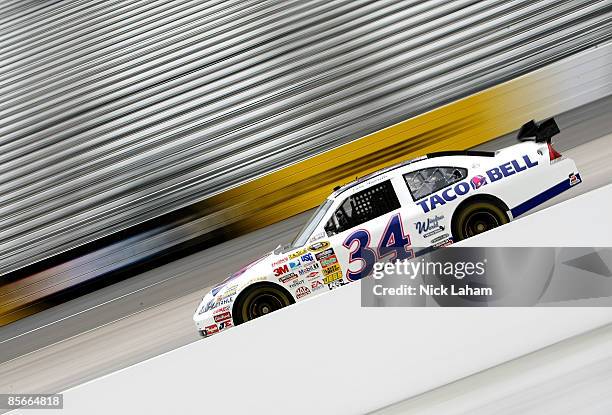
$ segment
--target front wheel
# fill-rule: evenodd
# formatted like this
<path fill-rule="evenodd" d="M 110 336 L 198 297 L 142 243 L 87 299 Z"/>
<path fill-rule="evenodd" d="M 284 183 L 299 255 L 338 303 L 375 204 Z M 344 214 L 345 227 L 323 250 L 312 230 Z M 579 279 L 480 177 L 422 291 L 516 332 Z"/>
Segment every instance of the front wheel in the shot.
<path fill-rule="evenodd" d="M 259 284 L 247 288 L 239 297 L 234 307 L 234 323 L 237 325 L 242 323 L 262 316 L 287 306 L 293 302 L 291 297 L 286 291 L 271 284 Z"/>
<path fill-rule="evenodd" d="M 502 208 L 496 204 L 485 201 L 477 201 L 462 208 L 456 213 L 453 223 L 453 236 L 454 242 L 456 242 L 487 231 L 509 222 L 509 218 Z"/>

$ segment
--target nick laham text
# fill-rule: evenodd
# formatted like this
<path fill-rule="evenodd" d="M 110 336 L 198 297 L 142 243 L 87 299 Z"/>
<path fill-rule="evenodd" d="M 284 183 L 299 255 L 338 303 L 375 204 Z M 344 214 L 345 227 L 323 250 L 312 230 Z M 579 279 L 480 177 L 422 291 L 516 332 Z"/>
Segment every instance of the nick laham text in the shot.
<path fill-rule="evenodd" d="M 458 296 L 493 296 L 493 289 L 489 287 L 473 287 L 469 285 L 456 286 L 454 285 L 445 286 L 421 284 L 417 286 L 413 286 L 404 284 L 397 287 L 384 287 L 381 285 L 374 285 L 373 290 L 374 295 L 379 296 Z"/>

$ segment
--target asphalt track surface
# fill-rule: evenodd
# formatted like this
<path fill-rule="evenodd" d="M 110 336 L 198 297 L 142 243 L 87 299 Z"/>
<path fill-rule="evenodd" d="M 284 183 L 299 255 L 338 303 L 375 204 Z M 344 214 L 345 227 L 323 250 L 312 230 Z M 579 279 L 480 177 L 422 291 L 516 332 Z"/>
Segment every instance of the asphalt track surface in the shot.
<path fill-rule="evenodd" d="M 268 227 L 176 261 L 16 322 L 0 329 L 0 393 L 51 393 L 60 391 L 166 352 L 199 339 L 192 322 L 191 317 L 200 299 L 207 290 L 241 265 L 292 239 L 309 215 L 307 212 Z M 555 148 L 576 161 L 584 183 L 550 202 L 556 203 L 612 182 L 612 98 L 607 98 L 557 117 L 563 131 L 556 139 Z M 479 147 L 489 149 L 500 148 L 515 142 L 513 137 L 503 137 Z"/>

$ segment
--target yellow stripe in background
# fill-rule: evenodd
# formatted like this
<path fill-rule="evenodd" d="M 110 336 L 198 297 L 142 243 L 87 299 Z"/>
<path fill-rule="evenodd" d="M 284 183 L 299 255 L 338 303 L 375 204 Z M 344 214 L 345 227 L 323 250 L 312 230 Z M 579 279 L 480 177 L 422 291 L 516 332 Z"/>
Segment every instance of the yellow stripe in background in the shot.
<path fill-rule="evenodd" d="M 206 210 L 223 211 L 223 222 L 228 223 L 240 222 L 239 229 L 244 232 L 263 227 L 317 206 L 330 194 L 334 186 L 341 185 L 382 168 L 435 151 L 470 148 L 518 129 L 525 121 L 550 117 L 593 100 L 593 95 L 610 93 L 612 61 L 608 44 L 605 53 L 583 53 L 428 112 L 269 174 L 205 200 Z"/>

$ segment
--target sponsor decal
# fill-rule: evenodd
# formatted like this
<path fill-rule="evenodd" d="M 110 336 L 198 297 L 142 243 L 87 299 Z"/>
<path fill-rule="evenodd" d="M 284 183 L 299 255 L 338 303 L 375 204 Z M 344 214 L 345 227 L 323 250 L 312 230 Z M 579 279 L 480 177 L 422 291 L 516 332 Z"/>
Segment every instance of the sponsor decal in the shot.
<path fill-rule="evenodd" d="M 299 299 L 307 295 L 311 294 L 311 291 L 305 286 L 300 286 L 296 291 L 296 298 Z"/>
<path fill-rule="evenodd" d="M 210 335 L 215 334 L 219 332 L 219 329 L 217 325 L 215 324 L 213 325 L 212 325 L 205 327 L 205 333 L 206 335 Z"/>
<path fill-rule="evenodd" d="M 289 272 L 289 269 L 288 265 L 284 265 L 274 269 L 274 271 L 273 271 L 275 276 L 278 277 L 284 274 Z"/>
<path fill-rule="evenodd" d="M 445 230 L 445 228 L 444 226 L 440 226 L 439 228 L 427 233 L 423 235 L 424 237 L 428 238 L 436 234 Z"/>
<path fill-rule="evenodd" d="M 212 308 L 219 307 L 220 307 L 224 305 L 229 304 L 233 301 L 233 297 L 222 297 L 224 298 L 219 298 L 216 302 L 214 307 Z"/>
<path fill-rule="evenodd" d="M 310 272 L 306 277 L 309 281 L 315 279 L 317 279 L 320 275 L 321 274 L 317 271 L 312 271 L 314 272 Z"/>
<path fill-rule="evenodd" d="M 309 251 L 305 248 L 303 248 L 299 250 L 289 254 L 289 259 L 294 259 L 299 257 L 303 255 Z"/>
<path fill-rule="evenodd" d="M 291 288 L 295 288 L 299 286 L 304 284 L 305 281 L 303 279 L 295 281 L 288 286 Z"/>
<path fill-rule="evenodd" d="M 336 255 L 332 247 L 321 252 L 315 254 L 316 259 L 320 261 L 323 259 L 325 259 Z"/>
<path fill-rule="evenodd" d="M 223 293 L 223 294 L 218 297 L 218 300 L 221 300 L 232 296 L 236 294 L 238 285 L 233 285 L 235 286 L 228 287 Z"/>
<path fill-rule="evenodd" d="M 571 173 L 569 176 L 570 187 L 571 186 L 573 186 L 581 182 L 581 180 L 575 173 Z"/>
<path fill-rule="evenodd" d="M 454 243 L 452 238 L 448 238 L 450 239 L 447 239 L 432 246 L 436 247 L 435 248 L 448 246 Z"/>
<path fill-rule="evenodd" d="M 331 266 L 323 269 L 323 275 L 328 275 L 342 270 L 338 264 L 335 265 Z"/>
<path fill-rule="evenodd" d="M 312 253 L 308 253 L 304 255 L 302 255 L 300 259 L 302 263 L 311 262 L 312 262 L 315 260 Z"/>
<path fill-rule="evenodd" d="M 337 258 L 335 255 L 328 258 L 321 260 L 321 266 L 325 268 L 325 267 L 329 267 L 337 263 Z"/>
<path fill-rule="evenodd" d="M 346 282 L 341 278 L 342 279 L 335 280 L 328 284 L 327 285 L 330 290 L 337 288 L 346 284 Z"/>
<path fill-rule="evenodd" d="M 472 188 L 468 181 L 461 181 L 453 186 L 432 195 L 417 203 L 422 208 L 424 213 L 430 212 L 440 206 L 452 201 L 469 193 Z M 539 162 L 530 160 L 529 155 L 525 155 L 520 159 L 516 159 L 486 171 L 486 175 L 485 179 L 492 183 L 494 182 L 537 166 Z"/>
<path fill-rule="evenodd" d="M 231 313 L 228 311 L 220 314 L 214 315 L 214 321 L 216 322 L 220 322 L 229 319 L 231 319 Z"/>
<path fill-rule="evenodd" d="M 298 272 L 300 276 L 303 276 L 312 272 L 320 268 L 320 265 L 317 263 L 313 263 L 311 264 L 306 266 L 299 270 Z"/>
<path fill-rule="evenodd" d="M 290 273 L 279 278 L 279 281 L 284 284 L 288 282 L 292 281 L 298 278 L 298 276 L 294 273 Z"/>
<path fill-rule="evenodd" d="M 325 284 L 329 284 L 333 282 L 334 281 L 342 279 L 342 273 L 340 272 L 337 272 L 330 274 L 325 277 L 324 276 L 323 283 Z"/>
<path fill-rule="evenodd" d="M 432 243 L 436 243 L 440 241 L 445 240 L 449 238 L 449 234 L 447 233 L 435 238 L 430 242 Z"/>
<path fill-rule="evenodd" d="M 228 328 L 233 327 L 233 324 L 232 320 L 228 320 L 219 323 L 219 330 L 223 330 Z"/>
<path fill-rule="evenodd" d="M 302 264 L 301 263 L 299 259 L 297 259 L 292 261 L 288 264 L 291 271 L 296 270 L 294 269 L 300 268 Z"/>
<path fill-rule="evenodd" d="M 211 293 L 214 296 L 228 283 L 225 281 L 220 284 L 212 288 Z"/>
<path fill-rule="evenodd" d="M 470 180 L 471 188 L 475 190 L 487 184 L 487 178 L 481 175 L 476 175 Z"/>
<path fill-rule="evenodd" d="M 215 310 L 214 309 L 214 314 L 219 314 L 225 312 L 230 311 L 230 306 L 226 306 L 219 308 Z"/>
<path fill-rule="evenodd" d="M 223 294 L 218 296 L 217 298 L 218 304 L 216 305 L 220 304 L 221 301 L 231 298 L 232 296 L 236 294 L 236 290 L 232 291 L 234 292 L 230 292 L 227 294 Z"/>
<path fill-rule="evenodd" d="M 216 306 L 216 300 L 213 298 L 205 305 L 202 306 L 198 314 L 202 314 L 212 309 Z"/>
<path fill-rule="evenodd" d="M 318 290 L 324 287 L 323 283 L 321 281 L 317 280 L 311 283 L 311 290 L 314 291 Z"/>
<path fill-rule="evenodd" d="M 424 237 L 428 237 L 445 229 L 438 223 L 445 218 L 441 215 L 436 215 L 432 218 L 428 218 L 424 221 L 415 222 L 415 226 L 419 234 L 423 234 L 425 233 Z"/>
<path fill-rule="evenodd" d="M 272 263 L 272 267 L 275 267 L 284 263 L 288 261 L 290 259 L 287 257 L 286 257 L 279 259 Z"/>
<path fill-rule="evenodd" d="M 323 250 L 329 247 L 330 246 L 329 242 L 325 241 L 320 241 L 322 242 L 316 242 L 312 244 L 308 247 L 308 250 L 312 252 L 318 252 Z"/>

